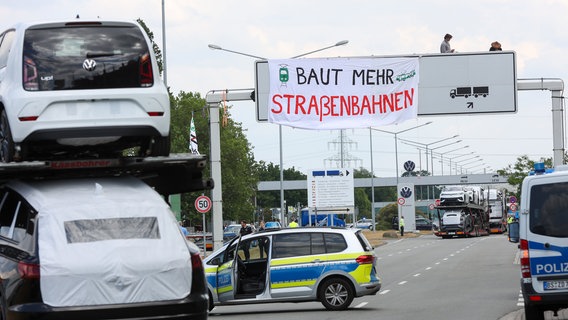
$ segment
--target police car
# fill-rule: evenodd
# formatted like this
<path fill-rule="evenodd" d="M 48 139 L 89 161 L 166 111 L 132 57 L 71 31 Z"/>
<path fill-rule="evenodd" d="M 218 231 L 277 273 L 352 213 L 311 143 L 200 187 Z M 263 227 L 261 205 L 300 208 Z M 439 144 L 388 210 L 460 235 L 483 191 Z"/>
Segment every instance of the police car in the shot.
<path fill-rule="evenodd" d="M 291 228 L 256 233 L 236 238 L 204 260 L 204 265 L 210 299 L 210 310 L 217 305 L 228 305 L 275 302 L 296 302 L 319 301 L 329 310 L 342 310 L 347 309 L 355 297 L 377 294 L 381 287 L 381 279 L 377 276 L 376 258 L 373 248 L 359 229 L 329 228 Z"/>
<path fill-rule="evenodd" d="M 544 311 L 549 310 L 555 311 L 568 307 L 568 166 L 557 167 L 552 173 L 545 174 L 544 164 L 536 164 L 534 174 L 525 178 L 522 185 L 522 196 L 520 204 L 520 215 L 519 220 L 520 226 L 521 272 L 521 286 L 524 300 L 526 320 L 544 319 Z"/>

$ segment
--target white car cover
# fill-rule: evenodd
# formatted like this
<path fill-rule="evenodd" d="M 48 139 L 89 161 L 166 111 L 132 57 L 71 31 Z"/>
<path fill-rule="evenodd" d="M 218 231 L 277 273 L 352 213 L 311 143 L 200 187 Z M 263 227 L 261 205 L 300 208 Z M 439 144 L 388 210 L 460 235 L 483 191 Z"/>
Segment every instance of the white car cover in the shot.
<path fill-rule="evenodd" d="M 38 210 L 38 236 L 41 294 L 45 303 L 52 306 L 73 306 L 129 303 L 181 299 L 190 294 L 191 282 L 191 260 L 188 248 L 173 214 L 161 196 L 141 181 L 134 178 L 112 178 L 35 182 L 29 184 L 18 182 L 11 186 L 25 196 L 33 207 Z"/>

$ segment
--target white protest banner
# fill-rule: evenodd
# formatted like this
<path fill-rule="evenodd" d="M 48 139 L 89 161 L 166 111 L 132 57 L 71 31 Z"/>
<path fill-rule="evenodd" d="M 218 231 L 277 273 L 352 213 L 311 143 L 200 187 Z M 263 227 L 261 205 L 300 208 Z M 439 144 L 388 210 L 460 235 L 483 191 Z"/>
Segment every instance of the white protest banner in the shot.
<path fill-rule="evenodd" d="M 411 119 L 417 119 L 419 67 L 419 59 L 415 58 L 340 58 L 288 59 L 268 60 L 270 81 L 268 121 L 274 123 L 298 128 L 324 130 L 331 129 L 365 128 L 399 123 Z"/>

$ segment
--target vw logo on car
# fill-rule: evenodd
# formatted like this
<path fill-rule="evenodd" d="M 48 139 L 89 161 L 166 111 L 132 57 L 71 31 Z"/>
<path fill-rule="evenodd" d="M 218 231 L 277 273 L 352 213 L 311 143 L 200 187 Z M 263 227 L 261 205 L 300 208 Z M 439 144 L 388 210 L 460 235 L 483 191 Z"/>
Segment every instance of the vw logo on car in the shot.
<path fill-rule="evenodd" d="M 83 69 L 85 69 L 87 71 L 94 71 L 96 67 L 96 61 L 92 59 L 85 59 L 83 63 Z"/>

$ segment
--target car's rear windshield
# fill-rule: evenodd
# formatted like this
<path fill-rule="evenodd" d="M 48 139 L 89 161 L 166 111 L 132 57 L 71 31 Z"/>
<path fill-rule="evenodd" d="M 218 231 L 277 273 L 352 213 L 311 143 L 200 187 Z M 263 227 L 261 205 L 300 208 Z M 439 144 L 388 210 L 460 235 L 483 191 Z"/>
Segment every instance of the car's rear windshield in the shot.
<path fill-rule="evenodd" d="M 538 185 L 533 186 L 530 191 L 530 209 L 529 226 L 532 233 L 548 236 L 565 238 L 568 237 L 568 182 Z"/>
<path fill-rule="evenodd" d="M 153 85 L 152 65 L 148 47 L 144 37 L 140 29 L 134 26 L 118 26 L 108 27 L 98 25 L 34 29 L 29 29 L 25 32 L 23 58 L 23 85 L 25 90 L 34 91 L 66 90 L 81 89 L 100 89 L 146 87 Z"/>

